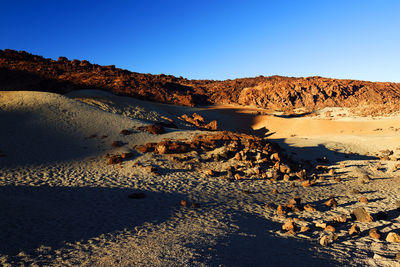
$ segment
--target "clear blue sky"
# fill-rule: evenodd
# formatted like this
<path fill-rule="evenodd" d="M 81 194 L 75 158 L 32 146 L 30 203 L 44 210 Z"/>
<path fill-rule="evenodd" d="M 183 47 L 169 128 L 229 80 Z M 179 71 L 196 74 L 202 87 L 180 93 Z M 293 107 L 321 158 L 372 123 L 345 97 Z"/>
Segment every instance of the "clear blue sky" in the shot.
<path fill-rule="evenodd" d="M 163 73 L 190 78 L 225 79 L 263 75 L 314 76 L 400 82 L 400 1 L 371 0 L 342 0 L 244 1 L 195 0 L 145 1 L 72 1 L 57 0 L 49 1 L 32 0 L 28 1 L 2 0 L 0 6 L 0 49 L 24 50 L 50 58 L 65 56 L 71 59 L 86 59 L 93 63 L 104 65 L 114 64 L 118 67 L 138 72 L 158 74 Z"/>

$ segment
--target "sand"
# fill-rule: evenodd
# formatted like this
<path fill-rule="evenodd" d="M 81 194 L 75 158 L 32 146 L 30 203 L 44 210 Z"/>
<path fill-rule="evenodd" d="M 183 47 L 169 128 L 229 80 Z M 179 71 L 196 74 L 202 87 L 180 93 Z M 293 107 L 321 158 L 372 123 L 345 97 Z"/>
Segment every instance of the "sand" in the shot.
<path fill-rule="evenodd" d="M 0 260 L 3 265 L 117 265 L 168 266 L 172 265 L 205 266 L 273 266 L 288 265 L 299 266 L 326 265 L 330 266 L 359 265 L 393 266 L 400 263 L 393 258 L 400 249 L 400 244 L 374 240 L 368 236 L 368 230 L 377 226 L 385 236 L 400 227 L 396 202 L 400 201 L 399 172 L 393 169 L 399 161 L 377 159 L 381 149 L 393 149 L 395 157 L 400 158 L 399 117 L 372 118 L 347 115 L 327 117 L 324 110 L 316 116 L 287 117 L 264 110 L 235 106 L 218 106 L 198 108 L 179 107 L 152 103 L 93 90 L 83 90 L 66 96 L 40 92 L 0 92 L 0 99 L 0 149 L 4 156 L 0 157 L 0 200 L 3 205 L 0 211 L 0 241 Z M 270 184 L 264 179 L 249 179 L 234 182 L 206 175 L 204 169 L 188 170 L 184 164 L 172 162 L 159 155 L 141 154 L 134 150 L 133 146 L 169 138 L 188 138 L 200 133 L 177 119 L 181 114 L 200 113 L 208 120 L 217 119 L 221 129 L 235 130 L 261 135 L 267 134 L 269 139 L 280 144 L 288 155 L 299 161 L 309 160 L 316 165 L 316 159 L 325 156 L 330 160 L 329 167 L 335 170 L 336 175 L 321 174 L 318 186 L 306 188 L 281 181 Z M 353 209 L 361 206 L 373 214 L 385 210 L 390 216 L 386 219 L 368 223 L 358 223 L 363 232 L 360 236 L 350 237 L 347 233 L 349 225 L 337 228 L 338 240 L 326 246 L 320 246 L 319 240 L 323 231 L 314 226 L 317 221 L 326 221 L 332 216 L 347 214 Z M 300 196 L 303 203 L 312 203 L 318 208 L 317 212 L 290 213 L 282 217 L 264 207 L 266 203 L 284 204 L 294 196 Z M 167 128 L 167 134 L 155 135 L 135 130 L 139 126 L 168 119 L 176 120 L 179 129 Z M 310 225 L 311 231 L 293 236 L 285 234 L 280 228 L 288 217 L 301 218 L 300 225 Z M 118 152 L 133 152 L 136 156 L 121 167 L 106 165 L 105 154 Z M 133 167 L 134 163 L 156 166 L 162 170 L 161 175 L 154 175 L 139 167 Z M 325 209 L 322 202 L 335 195 L 339 205 L 334 209 Z M 201 204 L 199 209 L 195 209 L 179 206 L 182 199 Z M 208 162 L 202 167 L 218 170 L 226 167 L 217 162 Z M 135 192 L 145 192 L 145 199 L 129 199 L 128 195 Z M 113 148 L 110 143 L 117 139 L 125 144 L 119 148 Z M 371 179 L 363 185 L 358 181 L 367 172 Z M 125 136 L 119 134 L 122 129 L 132 130 L 133 134 Z M 371 200 L 366 204 L 358 203 L 361 195 Z M 353 188 L 359 190 L 359 194 L 352 193 Z M 278 194 L 273 194 L 272 189 L 278 189 Z"/>

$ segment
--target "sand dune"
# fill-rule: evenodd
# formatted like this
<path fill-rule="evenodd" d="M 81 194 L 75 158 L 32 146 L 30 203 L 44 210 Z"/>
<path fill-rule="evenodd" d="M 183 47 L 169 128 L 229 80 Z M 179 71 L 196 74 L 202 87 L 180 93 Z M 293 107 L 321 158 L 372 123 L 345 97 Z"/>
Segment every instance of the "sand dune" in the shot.
<path fill-rule="evenodd" d="M 346 116 L 325 117 L 323 112 L 318 116 L 290 118 L 265 110 L 234 106 L 215 106 L 199 108 L 179 107 L 143 101 L 93 90 L 75 91 L 67 96 L 40 92 L 0 92 L 0 152 L 0 201 L 3 205 L 0 211 L 0 240 L 8 240 L 0 244 L 0 263 L 15 265 L 142 265 L 151 266 L 182 265 L 209 266 L 268 266 L 291 265 L 296 266 L 325 265 L 334 266 L 385 265 L 392 266 L 399 263 L 393 257 L 400 249 L 400 243 L 390 243 L 383 240 L 375 240 L 368 236 L 368 230 L 376 226 L 384 236 L 400 227 L 396 202 L 400 200 L 399 183 L 399 170 L 394 169 L 400 157 L 399 117 L 377 118 L 361 118 Z M 218 119 L 220 129 L 263 135 L 280 144 L 285 153 L 303 164 L 308 160 L 315 166 L 323 156 L 329 158 L 328 168 L 333 169 L 335 174 L 319 173 L 316 187 L 306 187 L 281 180 L 271 181 L 249 174 L 244 180 L 230 181 L 222 177 L 212 177 L 206 174 L 207 169 L 222 171 L 229 163 L 237 168 L 250 168 L 244 163 L 232 159 L 225 163 L 217 161 L 204 161 L 193 171 L 183 164 L 157 154 L 136 152 L 134 146 L 165 139 L 186 139 L 204 132 L 196 130 L 176 117 L 194 112 L 203 115 L 206 120 Z M 388 218 L 358 224 L 363 232 L 360 236 L 348 236 L 349 224 L 337 227 L 338 239 L 326 247 L 318 244 L 324 231 L 315 226 L 315 222 L 327 222 L 331 217 L 350 213 L 355 207 L 363 207 L 373 215 L 381 211 L 388 213 Z M 301 196 L 302 202 L 315 205 L 318 211 L 289 212 L 284 216 L 278 216 L 274 210 L 265 209 L 265 203 L 285 204 L 294 196 Z M 156 135 L 137 130 L 137 127 L 173 118 L 179 129 L 167 128 L 166 134 Z M 298 226 L 309 225 L 310 231 L 290 236 L 280 229 L 287 218 L 298 218 Z M 132 152 L 135 156 L 121 165 L 106 165 L 105 154 Z M 330 210 L 322 204 L 331 196 L 336 196 L 338 207 Z M 194 209 L 180 206 L 181 199 L 200 204 L 200 208 Z M 155 166 L 161 170 L 160 175 L 154 175 L 138 165 Z M 391 159 L 378 160 L 385 148 L 394 151 Z M 145 199 L 131 199 L 127 196 L 138 191 L 146 194 Z M 122 141 L 122 147 L 114 148 L 110 144 L 115 140 Z M 370 199 L 366 205 L 358 201 L 362 195 Z M 365 183 L 359 183 L 366 173 L 371 178 Z M 120 135 L 122 129 L 131 130 L 131 135 Z"/>

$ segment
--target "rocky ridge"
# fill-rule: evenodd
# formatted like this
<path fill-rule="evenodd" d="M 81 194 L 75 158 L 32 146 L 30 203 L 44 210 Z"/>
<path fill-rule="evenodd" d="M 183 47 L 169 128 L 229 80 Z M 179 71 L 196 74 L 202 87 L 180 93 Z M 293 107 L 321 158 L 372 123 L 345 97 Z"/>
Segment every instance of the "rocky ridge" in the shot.
<path fill-rule="evenodd" d="M 189 80 L 184 78 L 161 74 L 157 75 L 137 73 L 118 68 L 113 65 L 103 66 L 91 63 L 86 60 L 69 60 L 63 56 L 56 60 L 48 59 L 22 51 L 6 50 L 0 50 L 0 90 L 32 90 L 65 93 L 75 90 L 89 88 L 106 90 L 119 95 L 124 95 L 164 103 L 188 106 L 232 103 L 246 105 L 254 105 L 259 107 L 277 110 L 291 110 L 295 108 L 306 108 L 310 110 L 331 106 L 354 107 L 361 105 L 375 107 L 384 106 L 386 112 L 396 109 L 400 102 L 400 84 L 397 83 L 334 79 L 319 77 L 298 78 L 275 76 L 266 77 L 262 76 L 221 81 L 209 80 Z"/>

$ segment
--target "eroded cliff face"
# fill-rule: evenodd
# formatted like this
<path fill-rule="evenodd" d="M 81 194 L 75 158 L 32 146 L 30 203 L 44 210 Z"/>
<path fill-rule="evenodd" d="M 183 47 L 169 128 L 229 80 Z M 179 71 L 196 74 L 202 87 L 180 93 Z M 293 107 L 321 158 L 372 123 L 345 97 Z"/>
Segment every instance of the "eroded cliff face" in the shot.
<path fill-rule="evenodd" d="M 328 106 L 338 106 L 353 107 L 363 103 L 371 105 L 396 104 L 400 102 L 400 83 L 384 83 L 349 80 L 330 79 L 319 77 L 297 78 L 275 76 L 267 77 L 244 78 L 224 81 L 204 80 L 190 80 L 162 74 L 156 75 L 136 73 L 110 66 L 102 66 L 83 60 L 69 60 L 61 56 L 57 61 L 26 53 L 7 49 L 0 51 L 0 90 L 33 90 L 65 93 L 73 90 L 90 88 L 106 90 L 119 95 L 124 95 L 164 103 L 189 106 L 228 103 L 235 103 L 279 110 L 287 110 L 304 107 L 308 109 L 322 108 Z"/>

